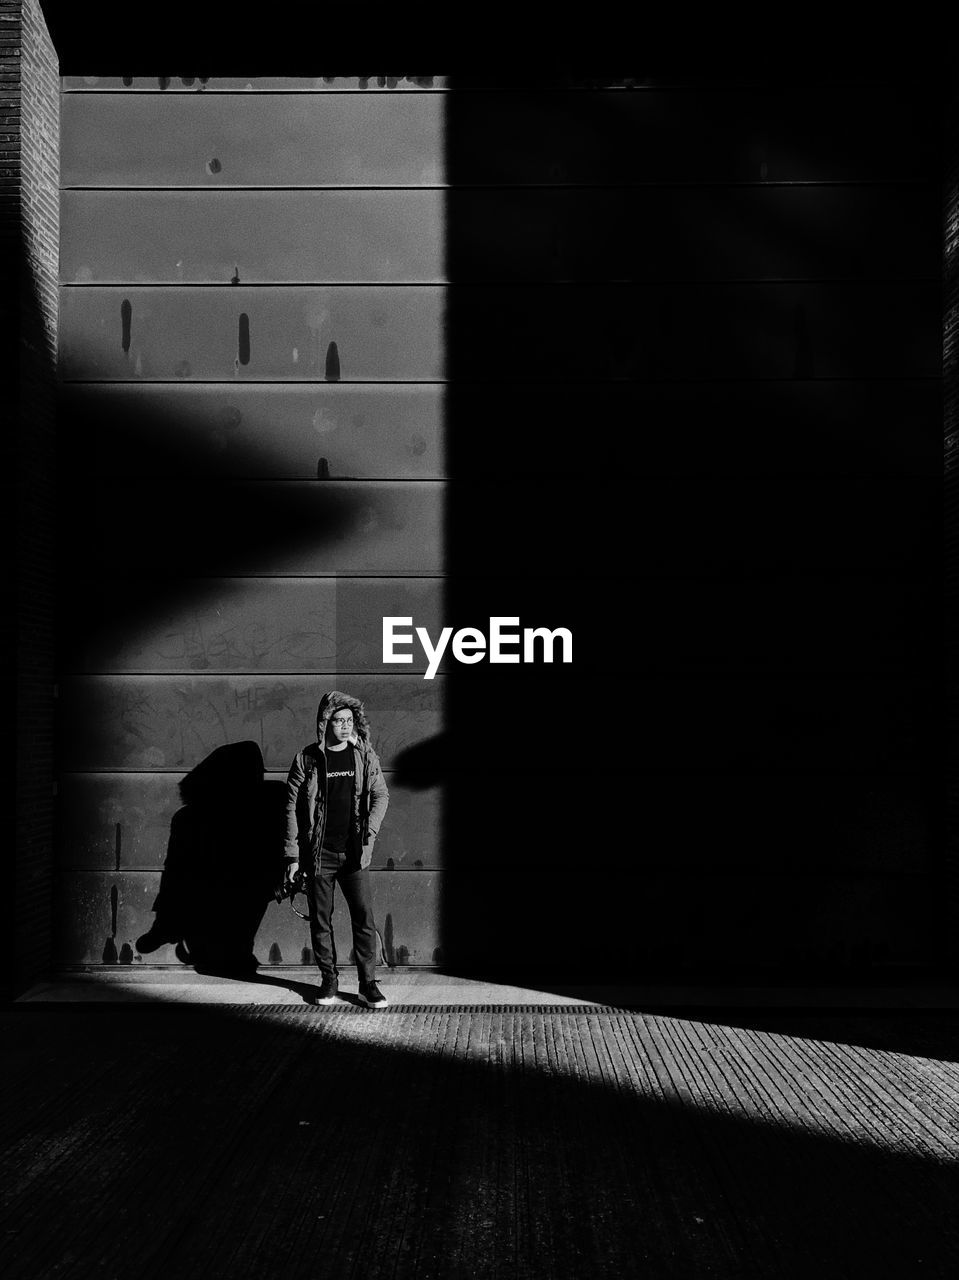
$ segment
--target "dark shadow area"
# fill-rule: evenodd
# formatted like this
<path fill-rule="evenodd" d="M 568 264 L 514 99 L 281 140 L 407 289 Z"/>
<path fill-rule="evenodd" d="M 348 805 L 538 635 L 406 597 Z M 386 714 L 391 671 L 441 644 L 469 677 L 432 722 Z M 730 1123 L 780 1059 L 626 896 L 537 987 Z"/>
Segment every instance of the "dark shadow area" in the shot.
<path fill-rule="evenodd" d="M 209 587 L 202 578 L 274 573 L 301 553 L 317 555 L 362 525 L 378 500 L 330 483 L 317 486 L 305 472 L 301 482 L 262 478 L 277 475 L 267 420 L 251 425 L 241 439 L 231 436 L 230 425 L 204 419 L 192 423 L 175 402 L 161 410 L 155 402 L 120 400 L 109 391 L 67 385 L 61 389 L 59 412 L 62 559 L 60 589 L 61 670 L 70 671 L 122 637 L 129 639 L 167 617 L 170 609 L 209 599 Z M 222 411 L 230 421 L 240 412 L 228 403 Z"/>
<path fill-rule="evenodd" d="M 262 753 L 255 742 L 240 742 L 217 748 L 179 783 L 183 806 L 174 816 L 158 894 L 154 904 L 155 920 L 149 931 L 137 940 L 137 951 L 147 956 L 165 943 L 176 943 L 178 957 L 201 973 L 240 977 L 255 975 L 258 962 L 253 950 L 256 933 L 282 874 L 281 856 L 284 828 L 285 786 L 265 781 Z"/>
<path fill-rule="evenodd" d="M 939 495 L 931 446 L 941 426 L 940 287 L 932 263 L 940 227 L 937 93 L 869 92 L 902 126 L 885 159 L 843 132 L 872 73 L 856 60 L 827 94 L 810 91 L 815 75 L 780 89 L 706 76 L 694 96 L 706 128 L 700 138 L 686 91 L 649 90 L 638 107 L 594 84 L 507 97 L 516 124 L 489 146 L 473 81 L 451 82 L 445 151 L 451 185 L 492 182 L 483 223 L 448 215 L 446 625 L 489 630 L 492 615 L 574 634 L 574 663 L 450 666 L 444 702 L 446 737 L 400 763 L 432 767 L 444 788 L 443 961 L 454 973 L 511 981 L 636 983 L 667 976 L 825 978 L 939 964 L 950 926 L 944 908 L 939 779 L 943 728 L 935 656 L 940 615 Z M 898 226 L 918 196 L 924 258 L 901 273 L 883 258 L 844 251 L 831 214 L 839 176 Z M 536 283 L 516 284 L 517 263 L 500 266 L 518 198 L 509 184 L 527 184 L 522 207 L 540 230 Z M 649 184 L 648 205 L 631 197 L 631 217 L 583 217 L 568 189 L 585 178 L 617 200 L 624 187 Z M 802 211 L 780 202 L 755 236 L 732 207 L 802 175 Z M 668 195 L 669 234 L 658 221 Z M 617 144 L 633 128 L 636 148 Z"/>
<path fill-rule="evenodd" d="M 625 156 L 617 140 L 638 130 L 625 94 L 578 81 L 570 94 L 547 78 L 552 124 L 543 120 L 542 91 L 511 102 L 517 132 L 491 151 L 471 90 L 448 94 L 447 161 L 451 184 L 491 183 L 484 219 L 448 210 L 447 427 L 446 625 L 487 627 L 491 615 L 519 616 L 524 627 L 568 627 L 575 636 L 575 664 L 455 667 L 446 679 L 445 738 L 405 753 L 398 768 L 407 785 L 444 787 L 442 960 L 453 972 L 563 982 L 591 979 L 632 982 L 669 974 L 845 973 L 938 960 L 946 925 L 938 892 L 938 693 L 929 675 L 938 604 L 931 443 L 939 427 L 939 284 L 925 274 L 938 226 L 937 186 L 917 223 L 931 232 L 909 270 L 886 271 L 834 244 L 810 266 L 838 172 L 847 172 L 850 137 L 836 143 L 836 101 L 856 102 L 856 77 L 823 97 L 778 96 L 740 84 L 710 124 L 717 137 L 691 156 L 657 143 L 652 156 Z M 65 673 L 207 589 L 203 577 L 263 572 L 364 528 L 368 508 L 344 487 L 273 480 L 268 427 L 239 435 L 236 404 L 193 431 L 153 408 L 132 419 L 115 396 L 91 386 L 64 396 L 62 663 Z M 750 277 L 741 278 L 743 231 L 735 215 L 710 228 L 710 254 L 698 232 L 700 186 L 790 180 L 798 171 L 823 178 L 822 204 L 765 218 Z M 911 98 L 889 143 L 894 178 L 873 192 L 894 227 L 913 226 L 917 188 L 933 182 L 929 97 Z M 669 193 L 668 227 L 633 201 L 629 218 L 587 216 L 570 186 L 632 187 L 650 182 Z M 536 285 L 502 257 L 514 183 L 538 185 L 526 203 L 541 234 Z M 658 93 L 649 137 L 684 138 L 705 95 Z M 632 251 L 636 238 L 663 246 L 652 280 Z M 877 165 L 873 140 L 853 168 L 865 184 Z M 865 823 L 881 795 L 892 839 Z M 524 168 L 532 135 L 548 170 Z M 793 252 L 806 276 L 775 279 Z M 721 138 L 729 153 L 720 169 L 706 171 Z M 192 817 L 170 846 L 196 842 Z"/>
<path fill-rule="evenodd" d="M 942 1062 L 959 1063 L 959 1014 L 954 1008 L 938 1010 L 881 1009 L 871 1013 L 861 1008 L 820 1008 L 719 1011 L 692 1008 L 683 1010 L 659 1008 L 655 1013 L 681 1018 L 694 1019 L 734 1029 L 750 1029 L 764 1034 L 814 1040 L 836 1046 L 856 1046 L 863 1049 L 926 1058 Z M 891 1083 L 894 1078 L 894 1068 L 889 1068 L 887 1077 Z"/>
<path fill-rule="evenodd" d="M 642 1046 L 622 1029 L 615 1056 L 585 1017 L 557 1030 L 425 1012 L 423 1049 L 349 1030 L 357 1014 L 163 1007 L 117 1010 L 22 1007 L 7 1013 L 12 1108 L 0 1124 L 19 1183 L 8 1204 L 8 1275 L 28 1277 L 90 1266 L 192 1276 L 315 1277 L 319 1258 L 331 1274 L 593 1276 L 806 1276 L 952 1274 L 959 1260 L 954 1214 L 957 1178 L 944 1142 L 920 1143 L 864 1109 L 859 1127 L 828 1109 L 797 1123 L 807 1082 L 787 1071 L 756 1094 L 751 1054 L 687 1040 L 668 1050 L 654 1019 L 644 1022 Z M 488 614 L 513 612 L 509 587 L 475 580 L 523 555 L 544 578 L 513 596 L 524 625 L 571 626 L 592 661 L 573 670 L 461 671 L 449 683 L 447 744 L 422 744 L 400 767 L 444 784 L 447 881 L 442 938 L 458 972 L 473 973 L 494 959 L 502 971 L 637 977 L 652 967 L 715 972 L 724 963 L 847 966 L 936 948 L 944 921 L 934 914 L 935 854 L 926 868 L 933 701 L 917 661 L 893 672 L 904 701 L 884 686 L 853 694 L 845 667 L 822 697 L 823 672 L 800 690 L 774 666 L 771 679 L 722 689 L 689 682 L 689 655 L 669 669 L 635 656 L 663 616 L 687 617 L 712 650 L 721 630 L 730 653 L 764 621 L 763 591 L 728 617 L 689 603 L 689 567 L 714 551 L 734 512 L 742 537 L 739 568 L 820 566 L 885 510 L 896 571 L 928 564 L 924 498 L 892 483 L 874 493 L 729 482 L 719 495 L 713 477 L 640 485 L 626 458 L 610 470 L 593 461 L 594 418 L 583 446 L 560 409 L 546 451 L 582 461 L 562 484 L 487 482 L 450 497 L 450 625 L 485 625 Z M 273 884 L 261 859 L 278 810 L 255 743 L 235 743 L 194 769 L 172 835 L 156 923 L 184 938 L 207 972 L 241 972 Z M 243 502 L 174 483 L 165 476 L 134 494 L 121 484 L 105 517 L 120 568 L 132 592 L 92 622 L 88 589 L 68 585 L 69 624 L 76 629 L 139 627 L 183 592 L 179 574 L 203 574 L 207 551 L 258 550 L 317 535 L 304 510 L 270 496 Z M 868 899 L 842 900 L 834 917 L 815 915 L 837 898 L 818 836 L 853 822 L 878 787 L 901 787 L 902 848 L 916 850 L 922 937 L 889 935 Z M 877 1045 L 925 1044 L 929 1058 L 955 1059 L 955 1021 L 893 1033 L 791 1014 L 772 1026 Z M 621 312 L 601 332 L 628 378 L 680 366 L 681 339 L 665 306 L 643 331 L 659 355 L 635 355 Z M 526 330 L 504 311 L 490 340 L 453 291 L 450 357 L 480 336 L 521 372 Z M 471 454 L 488 458 L 489 444 L 467 432 L 469 388 L 454 381 L 449 404 L 454 477 L 472 479 Z M 635 570 L 640 547 L 658 546 L 665 593 L 650 610 Z M 88 493 L 78 487 L 67 507 L 81 553 L 68 563 L 89 576 Z M 925 655 L 925 641 L 906 619 L 891 653 Z M 548 573 L 556 568 L 599 589 L 579 600 Z M 801 317 L 791 332 L 803 377 L 812 359 Z M 858 558 L 853 569 L 886 572 L 884 557 Z M 860 721 L 868 705 L 893 708 L 887 719 Z M 170 576 L 159 588 L 140 577 L 143 566 Z M 729 846 L 744 874 L 730 880 Z M 707 1065 L 729 1085 L 704 1084 Z M 337 507 L 321 536 L 339 529 Z M 756 874 L 774 864 L 775 885 Z"/>
<path fill-rule="evenodd" d="M 7 1238 L 8 1276 L 50 1274 L 62 1259 L 108 1268 L 133 1259 L 187 1276 L 238 1274 L 255 1254 L 258 1276 L 313 1277 L 319 1255 L 328 1274 L 396 1275 L 659 1276 L 779 1277 L 951 1275 L 959 1258 L 954 1216 L 957 1174 L 941 1132 L 910 1119 L 908 1129 L 870 1114 L 876 1086 L 858 1090 L 849 1072 L 869 1077 L 873 1056 L 827 1058 L 818 1087 L 832 1102 L 804 1094 L 789 1059 L 804 1050 L 694 1024 L 604 1014 L 547 1016 L 428 1010 L 414 1024 L 403 1014 L 164 1007 L 22 1007 L 5 1012 L 9 1076 L 16 1084 L 17 1106 L 2 1125 L 3 1141 L 15 1157 L 25 1142 L 34 1153 L 6 1210 L 17 1227 Z M 955 1056 L 955 1019 L 929 1036 L 934 1058 Z M 941 1108 L 946 1080 L 930 1081 L 929 1109 Z M 100 1172 L 93 1188 L 78 1173 L 93 1160 Z M 921 1069 L 902 1064 L 903 1081 L 915 1081 Z M 316 1103 L 318 1081 L 336 1106 Z"/>

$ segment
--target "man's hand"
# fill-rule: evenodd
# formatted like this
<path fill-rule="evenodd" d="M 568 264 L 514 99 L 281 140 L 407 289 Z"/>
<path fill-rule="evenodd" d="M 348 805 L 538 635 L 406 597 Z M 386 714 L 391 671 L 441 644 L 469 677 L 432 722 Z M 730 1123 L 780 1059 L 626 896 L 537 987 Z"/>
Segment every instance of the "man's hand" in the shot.
<path fill-rule="evenodd" d="M 360 861 L 360 868 L 364 869 L 368 868 L 372 860 L 373 846 L 373 839 L 370 842 L 364 845 L 362 849 Z"/>
<path fill-rule="evenodd" d="M 299 863 L 296 861 L 287 862 L 284 874 L 284 885 L 287 889 L 291 888 L 299 872 Z"/>

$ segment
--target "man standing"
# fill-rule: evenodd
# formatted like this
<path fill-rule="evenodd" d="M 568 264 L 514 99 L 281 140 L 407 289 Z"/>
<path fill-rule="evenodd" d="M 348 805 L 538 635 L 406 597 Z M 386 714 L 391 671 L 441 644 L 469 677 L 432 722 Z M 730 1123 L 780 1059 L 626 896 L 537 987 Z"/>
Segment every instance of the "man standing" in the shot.
<path fill-rule="evenodd" d="M 287 780 L 285 859 L 287 880 L 293 879 L 304 861 L 313 950 L 322 978 L 317 1003 L 332 1004 L 338 995 L 338 974 L 332 924 L 334 888 L 337 882 L 350 910 L 354 952 L 357 964 L 360 1002 L 375 1009 L 389 1004 L 375 980 L 377 934 L 373 917 L 368 872 L 374 841 L 388 805 L 388 794 L 378 758 L 371 745 L 369 724 L 361 701 L 334 689 L 321 699 L 317 714 L 317 741 L 296 753 Z"/>

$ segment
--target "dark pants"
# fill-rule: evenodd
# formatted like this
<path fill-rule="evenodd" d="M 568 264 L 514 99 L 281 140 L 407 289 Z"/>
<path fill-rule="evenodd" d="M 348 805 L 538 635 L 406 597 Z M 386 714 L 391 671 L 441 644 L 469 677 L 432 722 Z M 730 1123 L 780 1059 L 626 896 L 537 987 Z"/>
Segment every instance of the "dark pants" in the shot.
<path fill-rule="evenodd" d="M 334 903 L 334 887 L 338 883 L 350 911 L 354 952 L 360 984 L 375 981 L 376 933 L 367 871 L 359 868 L 355 859 L 344 854 L 335 854 L 323 849 L 320 873 L 310 874 L 307 887 L 312 945 L 320 973 L 336 975 L 338 971 L 332 923 Z"/>

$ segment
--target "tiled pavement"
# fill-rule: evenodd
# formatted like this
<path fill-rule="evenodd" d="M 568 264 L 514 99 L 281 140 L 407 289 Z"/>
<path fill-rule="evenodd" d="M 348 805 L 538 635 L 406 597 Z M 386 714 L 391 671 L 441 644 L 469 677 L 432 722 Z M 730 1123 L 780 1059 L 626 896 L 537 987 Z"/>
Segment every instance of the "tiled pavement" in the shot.
<path fill-rule="evenodd" d="M 815 992 L 739 991 L 739 1008 L 716 1003 L 728 991 L 706 988 L 570 994 L 394 972 L 382 980 L 393 1006 L 385 1012 L 309 1007 L 301 975 L 272 972 L 253 985 L 174 974 L 73 978 L 35 991 L 3 1012 L 6 1079 L 0 1127 L 6 1169 L 0 1266 L 6 1277 L 86 1276 L 189 1277 L 646 1277 L 909 1277 L 959 1274 L 959 1053 L 959 1014 L 945 992 L 899 992 L 898 1008 L 851 1009 L 852 991 L 833 990 L 832 1008 L 810 1009 Z M 871 991 L 874 1004 L 890 1003 L 890 991 Z"/>

